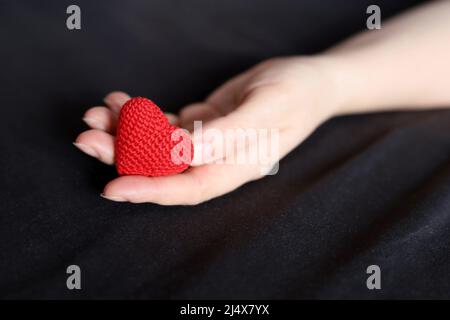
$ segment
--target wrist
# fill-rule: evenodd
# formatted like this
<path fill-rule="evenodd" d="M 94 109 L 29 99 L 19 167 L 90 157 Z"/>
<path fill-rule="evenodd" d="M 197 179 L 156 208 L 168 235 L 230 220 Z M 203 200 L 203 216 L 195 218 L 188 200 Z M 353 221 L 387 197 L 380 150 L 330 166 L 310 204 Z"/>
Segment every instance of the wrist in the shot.
<path fill-rule="evenodd" d="M 323 120 L 345 113 L 345 107 L 349 102 L 349 97 L 348 86 L 344 84 L 346 80 L 344 78 L 345 72 L 341 61 L 331 56 L 321 54 L 319 55 L 298 57 L 298 62 L 305 70 L 305 66 L 314 71 L 310 75 L 309 83 L 310 82 L 316 83 L 312 87 L 316 97 L 318 104 L 316 107 L 319 107 Z"/>
<path fill-rule="evenodd" d="M 344 63 L 339 59 L 332 56 L 322 54 L 311 57 L 311 58 L 317 66 L 320 73 L 323 85 L 319 95 L 323 96 L 325 100 L 325 110 L 326 114 L 329 118 L 335 116 L 347 113 L 346 108 L 351 102 L 351 87 L 347 83 L 346 79 L 349 73 L 348 69 L 344 67 Z"/>

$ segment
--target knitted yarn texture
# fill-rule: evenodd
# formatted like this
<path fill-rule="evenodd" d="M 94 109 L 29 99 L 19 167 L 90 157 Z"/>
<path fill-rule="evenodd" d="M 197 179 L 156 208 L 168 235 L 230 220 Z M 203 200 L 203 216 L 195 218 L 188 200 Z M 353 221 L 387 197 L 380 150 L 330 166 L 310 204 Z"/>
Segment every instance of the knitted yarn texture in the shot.
<path fill-rule="evenodd" d="M 116 167 L 119 175 L 139 175 L 156 177 L 174 174 L 182 172 L 188 168 L 192 160 L 194 151 L 192 142 L 188 133 L 181 129 L 175 126 L 170 124 L 164 114 L 157 105 L 150 100 L 142 97 L 136 97 L 127 101 L 120 111 L 117 129 L 115 148 Z"/>

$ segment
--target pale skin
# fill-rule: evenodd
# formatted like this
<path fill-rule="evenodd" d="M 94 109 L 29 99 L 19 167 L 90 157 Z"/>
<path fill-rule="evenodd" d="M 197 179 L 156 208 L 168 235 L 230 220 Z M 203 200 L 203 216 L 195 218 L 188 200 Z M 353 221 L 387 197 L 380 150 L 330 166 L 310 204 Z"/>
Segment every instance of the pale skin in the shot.
<path fill-rule="evenodd" d="M 270 59 L 229 80 L 203 101 L 183 107 L 178 116 L 167 114 L 168 120 L 190 130 L 194 120 L 204 120 L 203 129 L 216 128 L 222 130 L 229 128 L 278 128 L 280 132 L 280 159 L 301 143 L 323 122 L 335 115 L 393 110 L 445 108 L 450 106 L 450 0 L 429 3 L 404 13 L 383 24 L 381 30 L 363 32 L 319 55 Z M 225 194 L 250 181 L 262 178 L 261 169 L 256 165 L 242 165 L 206 164 L 196 157 L 192 167 L 180 174 L 162 177 L 124 176 L 114 179 L 105 186 L 102 196 L 108 200 L 138 203 L 150 202 L 165 205 L 194 205 Z M 121 107 L 130 97 L 124 92 L 112 92 L 104 98 L 105 106 L 92 107 L 85 114 L 83 119 L 91 129 L 80 134 L 74 144 L 82 151 L 109 165 L 114 165 L 114 139 L 117 116 Z M 202 150 L 201 142 L 194 141 L 194 150 Z"/>

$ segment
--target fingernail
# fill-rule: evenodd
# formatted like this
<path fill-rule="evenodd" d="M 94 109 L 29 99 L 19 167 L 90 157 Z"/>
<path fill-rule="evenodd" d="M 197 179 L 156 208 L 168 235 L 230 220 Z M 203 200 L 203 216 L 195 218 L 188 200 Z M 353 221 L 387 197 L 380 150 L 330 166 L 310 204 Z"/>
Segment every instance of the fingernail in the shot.
<path fill-rule="evenodd" d="M 111 97 L 111 95 L 119 92 L 112 92 L 103 98 L 104 103 L 109 106 L 116 111 L 119 111 L 122 106 L 128 101 L 128 99 L 121 97 L 117 97 L 117 94 L 116 96 L 113 100 Z"/>
<path fill-rule="evenodd" d="M 117 105 L 109 96 L 108 94 L 107 96 L 103 98 L 103 102 L 108 106 L 116 111 L 117 111 L 119 107 Z"/>
<path fill-rule="evenodd" d="M 108 196 L 102 193 L 101 195 L 100 193 L 100 196 L 106 199 L 117 202 L 122 202 L 126 201 L 126 199 L 122 197 L 118 196 Z"/>
<path fill-rule="evenodd" d="M 103 124 L 99 121 L 97 119 L 91 118 L 86 118 L 86 117 L 82 119 L 87 125 L 93 128 L 99 129 L 101 130 L 105 130 L 105 128 Z"/>
<path fill-rule="evenodd" d="M 109 96 L 105 96 L 103 99 L 103 101 L 105 104 L 109 104 L 110 101 L 111 103 L 111 100 Z"/>
<path fill-rule="evenodd" d="M 98 158 L 99 156 L 97 152 L 91 147 L 87 145 L 79 143 L 74 142 L 73 145 L 75 146 L 82 151 L 87 154 L 93 157 Z"/>
<path fill-rule="evenodd" d="M 176 125 L 178 122 L 178 117 L 175 115 L 171 113 L 165 113 L 166 117 L 171 125 Z"/>

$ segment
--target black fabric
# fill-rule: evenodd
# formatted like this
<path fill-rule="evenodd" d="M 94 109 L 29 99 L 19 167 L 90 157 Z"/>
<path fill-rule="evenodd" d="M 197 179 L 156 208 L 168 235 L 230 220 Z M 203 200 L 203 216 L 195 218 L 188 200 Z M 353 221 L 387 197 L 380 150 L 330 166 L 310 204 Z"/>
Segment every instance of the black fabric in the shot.
<path fill-rule="evenodd" d="M 390 113 L 350 116 L 333 119 L 322 126 L 304 143 L 282 161 L 278 174 L 249 184 L 225 196 L 194 207 L 164 207 L 152 204 L 113 203 L 100 197 L 103 186 L 116 175 L 115 170 L 79 152 L 71 143 L 85 127 L 80 119 L 87 108 L 99 104 L 107 92 L 118 89 L 152 98 L 167 110 L 175 111 L 185 104 L 200 99 L 229 77 L 266 58 L 281 55 L 315 53 L 366 27 L 366 8 L 372 1 L 280 1 L 276 0 L 232 1 L 76 1 L 82 11 L 82 31 L 68 31 L 65 25 L 67 7 L 72 1 L 11 1 L 0 1 L 1 74 L 2 122 L 0 129 L 0 296 L 4 298 L 435 298 L 450 298 L 450 111 Z M 66 267 L 73 263 L 82 268 L 82 291 L 66 289 Z M 384 19 L 417 3 L 412 0 L 390 1 L 378 1 Z M 366 267 L 373 264 L 379 265 L 382 273 L 382 290 L 366 289 Z"/>

